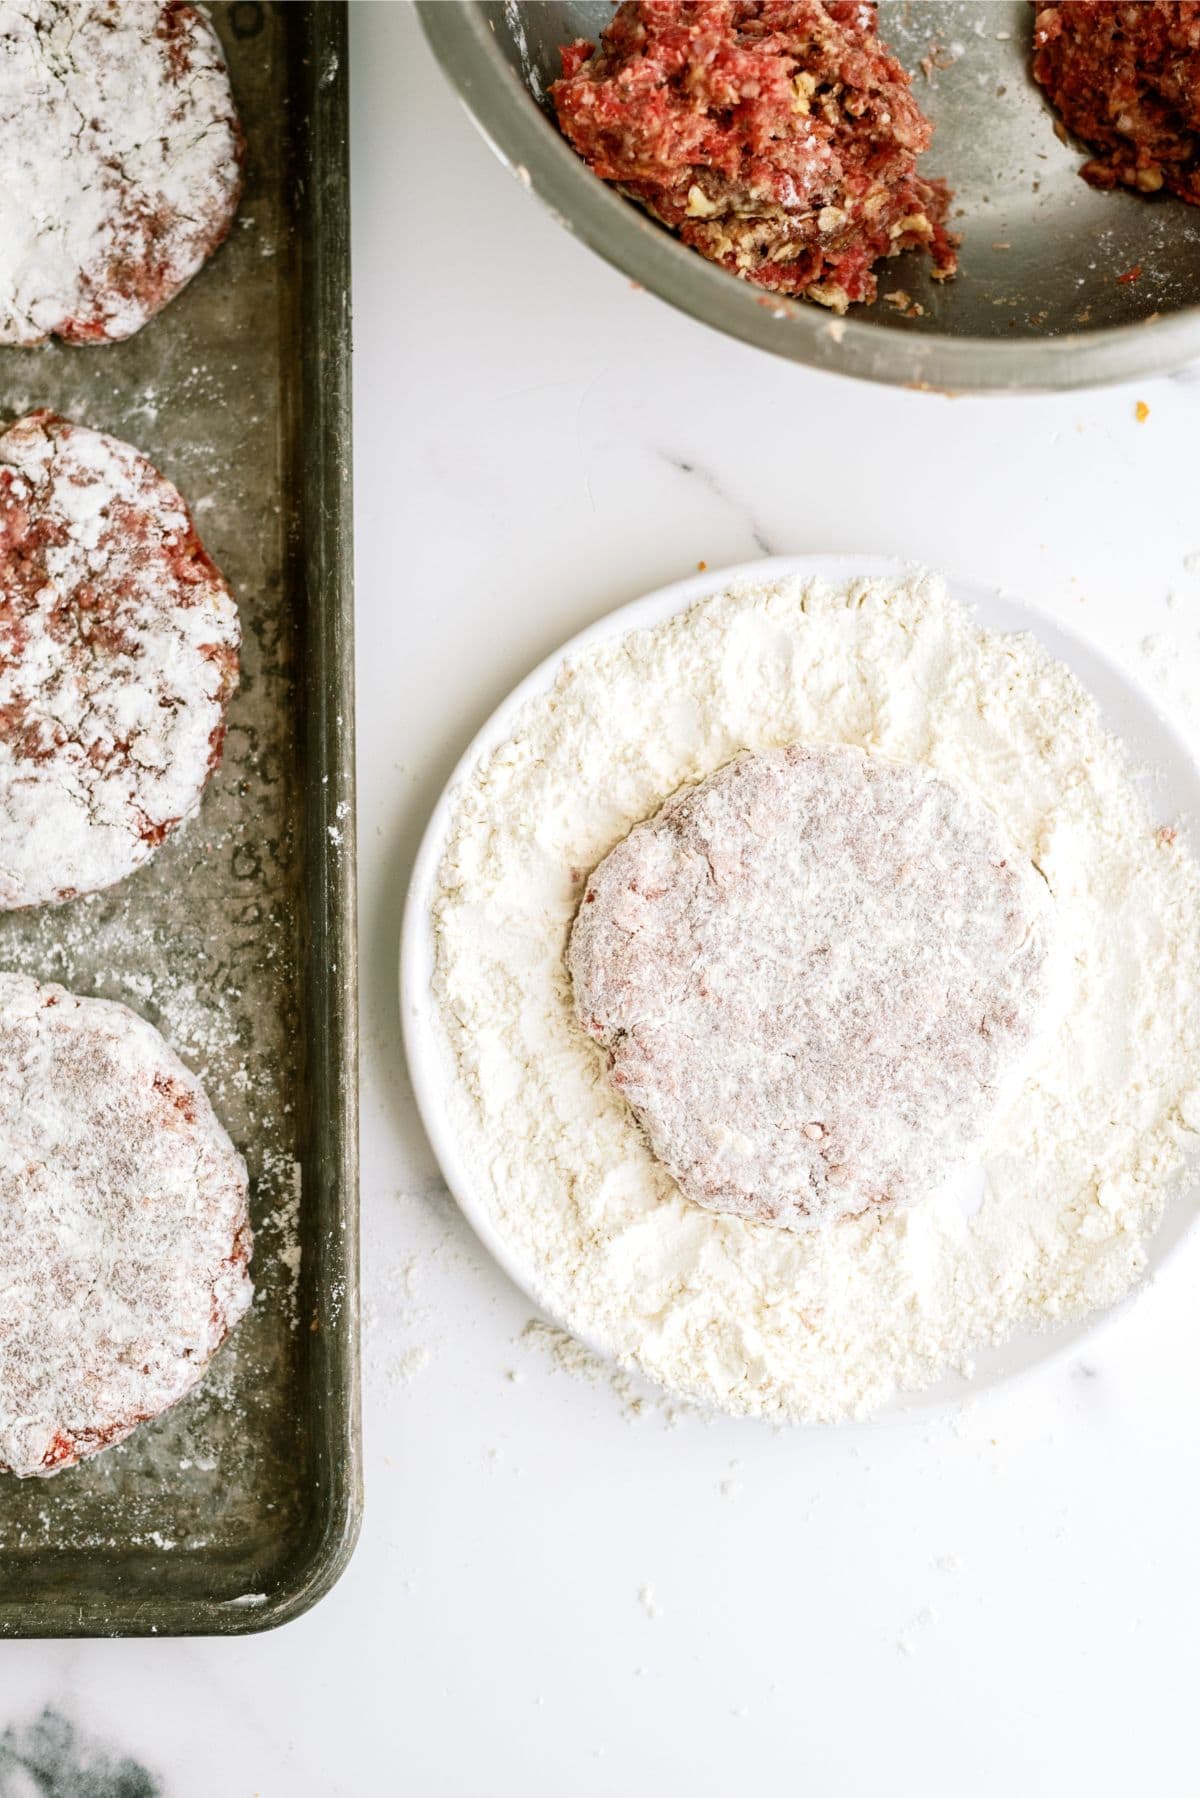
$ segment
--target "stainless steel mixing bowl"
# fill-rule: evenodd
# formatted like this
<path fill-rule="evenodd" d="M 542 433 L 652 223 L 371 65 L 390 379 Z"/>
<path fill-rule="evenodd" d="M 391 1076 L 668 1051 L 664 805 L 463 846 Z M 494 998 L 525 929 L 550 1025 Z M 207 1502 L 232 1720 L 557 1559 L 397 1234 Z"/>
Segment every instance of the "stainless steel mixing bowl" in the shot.
<path fill-rule="evenodd" d="M 1033 8 L 1017 0 L 881 0 L 880 32 L 914 75 L 919 99 L 936 123 L 936 141 L 922 166 L 951 180 L 963 238 L 960 275 L 942 286 L 930 280 L 921 258 L 909 254 L 888 264 L 883 289 L 902 289 L 924 309 L 921 316 L 903 316 L 881 301 L 837 319 L 815 304 L 781 301 L 705 262 L 591 174 L 555 129 L 544 93 L 559 71 L 558 47 L 578 36 L 595 37 L 613 10 L 604 0 L 422 1 L 422 25 L 436 56 L 493 149 L 569 229 L 636 281 L 714 327 L 798 362 L 891 383 L 958 391 L 1032 391 L 1089 386 L 1178 368 L 1200 356 L 1200 210 L 1176 200 L 1094 192 L 1078 176 L 1082 153 L 1056 138 L 1052 115 L 1026 69 Z M 919 68 L 933 48 L 942 67 Z"/>

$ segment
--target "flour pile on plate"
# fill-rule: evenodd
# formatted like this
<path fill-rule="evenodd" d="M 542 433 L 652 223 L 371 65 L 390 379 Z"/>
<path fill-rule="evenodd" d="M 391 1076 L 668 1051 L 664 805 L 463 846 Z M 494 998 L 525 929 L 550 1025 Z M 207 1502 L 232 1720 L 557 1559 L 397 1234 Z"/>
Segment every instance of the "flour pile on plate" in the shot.
<path fill-rule="evenodd" d="M 449 1110 L 478 1192 L 545 1305 L 586 1338 L 671 1388 L 735 1412 L 819 1420 L 866 1413 L 898 1389 L 919 1389 L 1013 1332 L 1082 1316 L 1123 1296 L 1146 1265 L 1146 1245 L 1200 1127 L 1200 869 L 1147 809 L 1120 744 L 1104 732 L 1094 700 L 1031 637 L 987 634 L 929 576 L 898 583 L 860 578 L 838 590 L 793 579 L 713 596 L 663 624 L 587 650 L 522 711 L 512 735 L 457 791 L 435 907 L 437 1000 L 450 1089 Z M 969 1204 L 950 1186 L 909 1211 L 877 1212 L 802 1235 L 691 1205 L 654 1157 L 577 1021 L 563 952 L 586 879 L 613 846 L 683 783 L 703 778 L 739 752 L 796 743 L 848 744 L 926 765 L 989 805 L 1009 838 L 1045 875 L 1055 906 L 1051 1010 L 1019 1089 L 1006 1100 L 985 1143 L 983 1198 Z"/>

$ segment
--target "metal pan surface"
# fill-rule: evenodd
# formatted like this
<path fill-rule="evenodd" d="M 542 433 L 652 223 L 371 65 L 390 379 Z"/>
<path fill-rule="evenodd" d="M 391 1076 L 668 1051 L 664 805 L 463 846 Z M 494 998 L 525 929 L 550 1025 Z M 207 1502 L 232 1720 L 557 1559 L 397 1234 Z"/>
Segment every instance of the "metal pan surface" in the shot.
<path fill-rule="evenodd" d="M 132 441 L 177 483 L 239 601 L 244 637 L 241 687 L 231 709 L 225 755 L 198 816 L 133 877 L 97 898 L 0 918 L 0 964 L 126 1003 L 152 1020 L 199 1075 L 250 1168 L 257 1300 L 194 1394 L 95 1460 L 46 1480 L 0 1479 L 0 1636 L 229 1633 L 267 1628 L 301 1612 L 335 1581 L 353 1549 L 361 1507 L 358 1351 L 353 705 L 349 455 L 349 278 L 346 26 L 343 7 L 239 3 L 214 7 L 247 139 L 246 193 L 230 239 L 182 294 L 127 343 L 0 351 L 0 407 L 6 419 L 43 404 Z"/>

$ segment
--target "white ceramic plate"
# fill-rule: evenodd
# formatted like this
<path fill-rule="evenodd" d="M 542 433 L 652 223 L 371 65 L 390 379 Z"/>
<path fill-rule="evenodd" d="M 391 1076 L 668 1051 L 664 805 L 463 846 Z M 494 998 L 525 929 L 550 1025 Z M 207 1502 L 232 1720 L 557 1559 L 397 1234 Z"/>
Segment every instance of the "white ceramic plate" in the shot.
<path fill-rule="evenodd" d="M 551 688 L 563 663 L 602 642 L 657 623 L 740 580 L 762 582 L 794 574 L 838 584 L 863 576 L 897 580 L 912 574 L 915 565 L 890 558 L 810 555 L 771 558 L 714 571 L 671 585 L 620 608 L 568 641 L 516 687 L 471 742 L 435 807 L 414 866 L 405 910 L 401 954 L 401 1002 L 404 1039 L 414 1093 L 424 1126 L 449 1187 L 476 1233 L 505 1271 L 542 1311 L 562 1322 L 552 1301 L 513 1244 L 500 1232 L 460 1150 L 447 1104 L 448 1087 L 455 1077 L 437 1028 L 431 990 L 434 960 L 431 908 L 450 823 L 453 793 L 475 765 L 506 740 L 525 701 Z M 1127 745 L 1133 766 L 1153 782 L 1154 810 L 1163 817 L 1200 819 L 1200 775 L 1183 741 L 1121 669 L 1078 636 L 1020 603 L 974 583 L 944 576 L 952 597 L 972 609 L 982 627 L 995 632 L 1030 631 L 1053 656 L 1068 666 L 1099 702 L 1105 725 Z M 1017 1376 L 1064 1354 L 1126 1307 L 1130 1300 L 1059 1329 L 1016 1337 L 978 1353 L 971 1383 L 951 1374 L 920 1393 L 898 1395 L 875 1417 L 931 1411 Z M 1200 1188 L 1175 1198 L 1150 1246 L 1148 1276 L 1161 1269 L 1200 1211 Z M 591 1340 L 588 1345 L 603 1355 L 605 1345 Z"/>

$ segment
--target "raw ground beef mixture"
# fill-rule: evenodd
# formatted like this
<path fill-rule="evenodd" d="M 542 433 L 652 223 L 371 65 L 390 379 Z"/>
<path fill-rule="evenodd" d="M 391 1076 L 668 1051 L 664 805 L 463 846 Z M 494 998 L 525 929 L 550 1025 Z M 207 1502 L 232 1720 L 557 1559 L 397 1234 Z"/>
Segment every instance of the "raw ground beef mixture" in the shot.
<path fill-rule="evenodd" d="M 1200 4 L 1190 0 L 1141 0 L 1136 4 L 1113 4 L 1111 0 L 1071 0 L 1038 8 L 1034 29 L 1033 74 L 1069 129 L 1096 152 L 1080 172 L 1092 185 L 1106 189 L 1121 185 L 1149 194 L 1163 190 L 1200 205 Z"/>
<path fill-rule="evenodd" d="M 878 39 L 875 7 L 856 0 L 632 0 L 620 6 L 596 47 L 584 39 L 562 49 L 563 77 L 550 89 L 560 126 L 572 145 L 600 178 L 614 183 L 704 256 L 763 288 L 816 300 L 838 312 L 877 295 L 874 264 L 907 248 L 926 250 L 936 279 L 956 272 L 955 240 L 944 226 L 951 193 L 945 183 L 918 175 L 916 159 L 931 143 L 934 128 L 917 106 L 907 73 Z"/>

